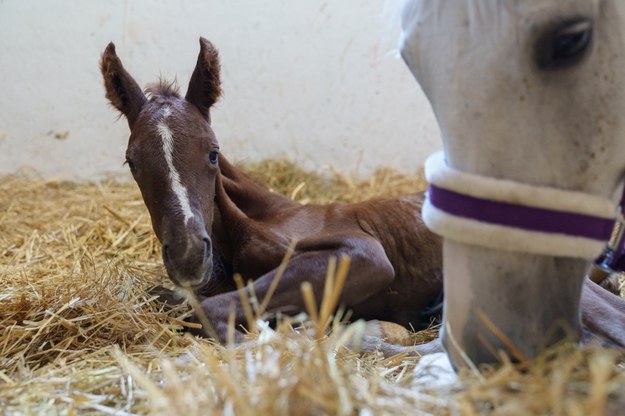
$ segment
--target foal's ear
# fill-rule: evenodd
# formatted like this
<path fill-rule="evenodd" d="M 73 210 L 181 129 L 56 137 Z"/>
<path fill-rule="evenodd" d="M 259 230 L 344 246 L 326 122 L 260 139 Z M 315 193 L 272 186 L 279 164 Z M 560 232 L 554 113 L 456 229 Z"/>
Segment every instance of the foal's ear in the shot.
<path fill-rule="evenodd" d="M 131 130 L 137 117 L 147 100 L 143 92 L 137 83 L 124 68 L 120 60 L 116 54 L 115 45 L 111 42 L 106 48 L 101 57 L 100 67 L 104 80 L 106 95 L 111 104 L 126 116 Z"/>
<path fill-rule="evenodd" d="M 186 100 L 195 105 L 208 120 L 209 118 L 209 109 L 218 99 L 221 94 L 220 67 L 219 56 L 217 49 L 207 39 L 200 37 L 200 52 L 198 58 L 197 63 L 190 80 L 186 96 Z"/>

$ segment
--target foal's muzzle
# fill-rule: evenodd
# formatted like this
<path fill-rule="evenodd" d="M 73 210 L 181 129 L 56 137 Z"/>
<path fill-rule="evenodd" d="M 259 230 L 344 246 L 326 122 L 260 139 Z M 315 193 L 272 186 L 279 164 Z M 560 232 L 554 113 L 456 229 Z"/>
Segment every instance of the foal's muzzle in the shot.
<path fill-rule="evenodd" d="M 195 288 L 203 285 L 209 280 L 212 274 L 213 265 L 212 248 L 212 243 L 210 238 L 206 232 L 202 231 L 197 233 L 175 236 L 163 240 L 162 249 L 163 260 L 170 279 L 178 286 Z"/>

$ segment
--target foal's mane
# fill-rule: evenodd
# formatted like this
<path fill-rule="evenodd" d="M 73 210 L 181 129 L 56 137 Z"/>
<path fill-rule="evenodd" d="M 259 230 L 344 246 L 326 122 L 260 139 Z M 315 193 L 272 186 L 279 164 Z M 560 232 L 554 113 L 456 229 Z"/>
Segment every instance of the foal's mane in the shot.
<path fill-rule="evenodd" d="M 169 81 L 165 79 L 161 78 L 156 82 L 154 82 L 147 85 L 144 91 L 147 96 L 151 100 L 158 97 L 167 98 L 173 97 L 177 98 L 181 98 L 179 91 L 179 86 L 176 79 Z"/>

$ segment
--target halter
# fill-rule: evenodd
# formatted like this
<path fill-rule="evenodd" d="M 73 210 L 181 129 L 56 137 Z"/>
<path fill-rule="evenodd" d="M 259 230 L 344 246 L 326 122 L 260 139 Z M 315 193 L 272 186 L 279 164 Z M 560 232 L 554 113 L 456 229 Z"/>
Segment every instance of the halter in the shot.
<path fill-rule="evenodd" d="M 422 211 L 424 221 L 430 229 L 446 238 L 463 243 L 481 246 L 493 249 L 544 255 L 596 259 L 593 280 L 600 281 L 615 270 L 625 270 L 625 261 L 618 262 L 625 251 L 624 222 L 625 191 L 621 200 L 615 219 L 613 202 L 607 198 L 580 192 L 531 185 L 464 172 L 451 168 L 446 164 L 444 153 L 440 151 L 431 155 L 425 163 L 425 175 L 429 183 L 428 196 Z"/>

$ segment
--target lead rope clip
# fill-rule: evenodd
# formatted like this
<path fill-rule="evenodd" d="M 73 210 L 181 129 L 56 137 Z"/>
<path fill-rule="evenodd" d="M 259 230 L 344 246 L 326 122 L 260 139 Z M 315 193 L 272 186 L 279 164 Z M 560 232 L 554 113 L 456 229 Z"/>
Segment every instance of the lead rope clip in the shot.
<path fill-rule="evenodd" d="M 625 231 L 625 218 L 623 211 L 625 207 L 622 201 L 618 209 L 613 228 L 610 238 L 605 248 L 600 256 L 592 264 L 588 274 L 589 278 L 596 283 L 601 283 L 612 274 L 617 273 L 625 273 L 618 265 L 619 261 L 625 252 L 625 242 L 623 238 Z"/>

